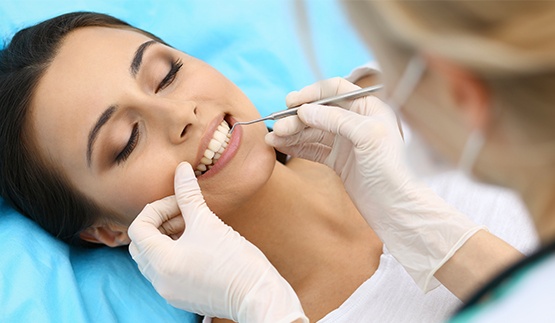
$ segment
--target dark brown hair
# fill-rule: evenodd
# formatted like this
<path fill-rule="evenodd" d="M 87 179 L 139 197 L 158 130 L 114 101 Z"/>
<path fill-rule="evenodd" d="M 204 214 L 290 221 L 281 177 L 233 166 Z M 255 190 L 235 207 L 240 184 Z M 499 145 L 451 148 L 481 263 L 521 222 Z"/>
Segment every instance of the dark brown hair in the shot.
<path fill-rule="evenodd" d="M 103 211 L 102 207 L 97 205 L 73 187 L 57 168 L 39 155 L 35 142 L 26 124 L 34 91 L 41 77 L 55 56 L 65 36 L 75 29 L 92 26 L 131 29 L 163 43 L 159 38 L 149 33 L 131 26 L 125 22 L 104 14 L 88 12 L 75 12 L 58 16 L 17 32 L 9 43 L 0 53 L 0 195 L 21 213 L 35 221 L 46 230 L 58 238 L 73 244 L 82 244 L 79 233 L 96 222 Z"/>

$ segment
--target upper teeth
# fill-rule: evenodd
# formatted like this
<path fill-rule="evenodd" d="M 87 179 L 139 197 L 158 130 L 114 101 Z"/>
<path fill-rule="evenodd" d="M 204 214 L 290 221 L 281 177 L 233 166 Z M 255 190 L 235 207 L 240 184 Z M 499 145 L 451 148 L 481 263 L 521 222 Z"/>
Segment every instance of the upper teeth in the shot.
<path fill-rule="evenodd" d="M 221 156 L 223 152 L 228 145 L 231 136 L 229 133 L 230 128 L 227 122 L 223 120 L 214 133 L 212 138 L 209 143 L 207 148 L 204 153 L 204 155 L 201 159 L 199 164 L 196 168 L 195 172 L 196 176 L 200 176 L 214 165 Z"/>

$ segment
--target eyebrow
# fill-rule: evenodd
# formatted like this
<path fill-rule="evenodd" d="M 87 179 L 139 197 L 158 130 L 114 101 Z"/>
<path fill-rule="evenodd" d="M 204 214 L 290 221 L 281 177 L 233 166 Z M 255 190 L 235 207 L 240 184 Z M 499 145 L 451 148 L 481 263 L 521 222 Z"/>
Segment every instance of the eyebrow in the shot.
<path fill-rule="evenodd" d="M 93 146 L 95 142 L 98 135 L 99 131 L 110 119 L 113 115 L 117 109 L 116 105 L 111 106 L 102 113 L 89 133 L 88 139 L 87 150 L 86 156 L 87 158 L 88 167 L 91 168 Z"/>
<path fill-rule="evenodd" d="M 130 67 L 130 72 L 133 78 L 135 78 L 140 68 L 145 50 L 150 46 L 154 44 L 159 43 L 158 42 L 154 40 L 150 40 L 140 45 L 136 51 L 132 60 Z"/>

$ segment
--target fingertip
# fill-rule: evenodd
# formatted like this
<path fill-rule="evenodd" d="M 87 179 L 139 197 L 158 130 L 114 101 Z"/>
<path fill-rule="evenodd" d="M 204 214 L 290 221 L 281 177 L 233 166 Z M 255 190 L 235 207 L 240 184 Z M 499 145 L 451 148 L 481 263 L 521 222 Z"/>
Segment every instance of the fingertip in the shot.
<path fill-rule="evenodd" d="M 179 172 L 180 176 L 181 174 L 186 175 L 187 173 L 187 172 L 195 174 L 194 173 L 191 164 L 185 161 L 184 161 L 180 163 L 176 169 L 176 176 Z"/>
<path fill-rule="evenodd" d="M 198 181 L 190 164 L 184 162 L 179 165 L 176 172 L 174 184 L 175 197 L 181 211 L 183 217 L 188 224 L 188 220 L 192 215 L 192 210 L 196 210 L 200 205 L 205 204 Z"/>
<path fill-rule="evenodd" d="M 299 100 L 299 91 L 292 91 L 286 95 L 285 102 L 286 100 L 286 106 L 291 107 L 297 105 Z"/>
<path fill-rule="evenodd" d="M 267 144 L 271 146 L 275 147 L 275 134 L 273 132 L 269 132 L 269 133 L 265 135 L 264 139 L 266 144 Z"/>
<path fill-rule="evenodd" d="M 147 204 L 145 206 L 141 212 L 136 216 L 134 220 L 129 227 L 128 231 L 134 231 L 135 228 L 141 226 L 145 224 L 150 225 L 157 227 L 167 219 L 175 214 L 179 211 L 176 200 L 175 196 L 171 195 Z"/>
<path fill-rule="evenodd" d="M 173 208 L 176 204 L 176 199 L 175 195 L 171 195 L 149 203 L 143 208 L 143 211 L 148 208 L 150 208 L 154 210 L 162 210 L 164 214 L 165 213 L 169 213 L 174 211 L 177 210 Z"/>
<path fill-rule="evenodd" d="M 273 126 L 273 130 L 272 132 L 274 136 L 278 135 L 282 135 L 285 133 L 287 133 L 286 128 L 287 130 L 287 119 L 291 117 L 285 117 L 287 118 L 280 119 L 275 122 Z"/>
<path fill-rule="evenodd" d="M 193 179 L 196 180 L 196 176 L 194 172 L 190 163 L 186 162 L 181 162 L 177 167 L 176 169 L 174 181 L 174 185 L 176 189 L 181 186 L 185 183 L 189 182 Z"/>
<path fill-rule="evenodd" d="M 298 108 L 297 114 L 298 118 L 305 123 L 311 126 L 314 126 L 315 122 L 314 121 L 316 115 L 321 114 L 326 107 L 314 104 L 305 104 Z"/>
<path fill-rule="evenodd" d="M 296 116 L 290 116 L 279 120 L 275 122 L 273 129 L 274 134 L 279 137 L 290 136 L 299 132 L 305 128 L 305 126 L 301 120 Z"/>

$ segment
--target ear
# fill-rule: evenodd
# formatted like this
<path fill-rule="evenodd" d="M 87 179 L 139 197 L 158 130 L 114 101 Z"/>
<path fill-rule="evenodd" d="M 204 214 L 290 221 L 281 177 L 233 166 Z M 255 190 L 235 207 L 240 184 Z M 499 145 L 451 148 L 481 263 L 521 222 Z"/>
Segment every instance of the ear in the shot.
<path fill-rule="evenodd" d="M 80 234 L 80 238 L 86 241 L 93 243 L 104 244 L 111 247 L 116 247 L 126 245 L 128 245 L 131 241 L 127 233 L 127 227 L 123 225 L 119 224 L 103 224 L 96 226 L 92 226 L 84 230 Z"/>
<path fill-rule="evenodd" d="M 429 70 L 437 74 L 446 86 L 452 99 L 455 104 L 461 111 L 465 118 L 470 129 L 485 129 L 490 121 L 493 114 L 493 106 L 491 103 L 491 94 L 489 89 L 485 82 L 473 72 L 453 62 L 437 56 L 429 55 L 425 55 Z"/>

